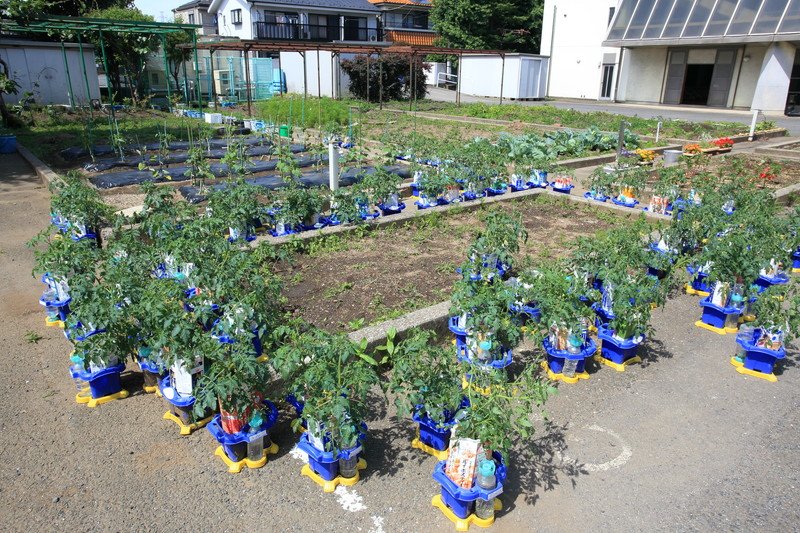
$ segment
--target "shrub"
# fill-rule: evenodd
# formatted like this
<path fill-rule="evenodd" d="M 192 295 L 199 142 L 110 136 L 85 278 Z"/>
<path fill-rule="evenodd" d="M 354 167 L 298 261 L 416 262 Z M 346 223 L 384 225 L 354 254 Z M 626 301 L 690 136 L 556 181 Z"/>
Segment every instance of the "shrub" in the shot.
<path fill-rule="evenodd" d="M 357 98 L 375 102 L 379 100 L 381 93 L 381 85 L 380 80 L 382 72 L 382 88 L 383 100 L 422 99 L 427 93 L 425 72 L 431 68 L 424 64 L 421 57 L 401 54 L 386 54 L 381 56 L 380 62 L 374 57 L 369 57 L 369 68 L 367 68 L 367 55 L 358 55 L 354 59 L 342 61 L 341 66 L 350 79 L 349 91 Z M 409 67 L 411 63 L 413 71 L 413 93 L 411 89 L 411 80 L 409 76 Z M 369 94 L 367 94 L 367 78 L 369 78 Z"/>

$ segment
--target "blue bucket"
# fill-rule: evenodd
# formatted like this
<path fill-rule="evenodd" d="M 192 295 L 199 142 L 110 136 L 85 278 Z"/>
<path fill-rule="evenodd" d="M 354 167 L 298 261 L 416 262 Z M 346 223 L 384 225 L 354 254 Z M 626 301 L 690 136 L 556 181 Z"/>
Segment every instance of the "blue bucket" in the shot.
<path fill-rule="evenodd" d="M 9 154 L 17 152 L 17 140 L 15 135 L 0 135 L 0 154 Z"/>

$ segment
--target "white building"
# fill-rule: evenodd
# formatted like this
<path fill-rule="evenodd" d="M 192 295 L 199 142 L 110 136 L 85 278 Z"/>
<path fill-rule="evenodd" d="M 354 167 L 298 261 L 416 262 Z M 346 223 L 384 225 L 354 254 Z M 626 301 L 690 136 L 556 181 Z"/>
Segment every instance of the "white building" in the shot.
<path fill-rule="evenodd" d="M 18 95 L 5 95 L 4 100 L 9 104 L 16 104 L 26 93 L 30 93 L 37 104 L 89 105 L 92 100 L 99 101 L 100 95 L 98 75 L 93 46 L 84 44 L 82 58 L 78 43 L 64 43 L 56 42 L 43 42 L 12 39 L 1 39 L 0 44 L 0 55 L 9 67 L 9 77 L 20 85 Z"/>
<path fill-rule="evenodd" d="M 326 42 L 337 41 L 381 41 L 380 32 L 378 26 L 379 10 L 366 0 L 212 0 L 208 12 L 217 16 L 218 35 L 246 39 L 305 40 Z"/>
<path fill-rule="evenodd" d="M 540 53 L 550 57 L 550 64 L 548 96 L 566 98 L 593 99 L 613 99 L 615 95 L 619 48 L 601 46 L 606 36 L 609 24 L 614 16 L 617 0 L 545 0 Z"/>
<path fill-rule="evenodd" d="M 550 94 L 595 99 L 610 93 L 617 101 L 755 109 L 770 112 L 800 112 L 800 54 L 795 54 L 800 41 L 800 0 L 619 0 L 609 25 L 609 11 L 600 19 L 600 2 L 609 10 L 611 3 L 592 0 L 546 2 L 543 37 L 543 51 L 548 40 L 553 43 Z M 610 50 L 619 50 L 617 64 L 621 65 L 611 78 L 611 91 L 598 91 L 609 72 Z M 578 65 L 588 60 L 597 65 L 600 56 L 601 75 L 589 77 Z M 575 86 L 569 95 L 564 87 L 570 83 Z M 607 34 L 598 41 L 597 35 L 604 32 L 608 25 Z M 569 43 L 569 38 L 576 38 L 581 44 Z"/>

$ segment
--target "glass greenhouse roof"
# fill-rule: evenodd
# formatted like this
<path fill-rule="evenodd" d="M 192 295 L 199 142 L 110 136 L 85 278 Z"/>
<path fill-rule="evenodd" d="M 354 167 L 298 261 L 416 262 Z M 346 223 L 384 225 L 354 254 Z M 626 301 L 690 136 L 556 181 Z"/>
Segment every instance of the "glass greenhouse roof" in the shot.
<path fill-rule="evenodd" d="M 604 46 L 651 46 L 661 44 L 710 44 L 730 42 L 800 41 L 800 0 L 621 0 L 608 32 Z"/>

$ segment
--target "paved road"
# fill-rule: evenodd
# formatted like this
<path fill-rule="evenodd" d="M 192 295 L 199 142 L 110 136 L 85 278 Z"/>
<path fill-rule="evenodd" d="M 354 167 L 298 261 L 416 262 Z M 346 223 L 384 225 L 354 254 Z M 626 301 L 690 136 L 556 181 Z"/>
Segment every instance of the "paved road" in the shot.
<path fill-rule="evenodd" d="M 582 100 L 515 101 L 514 101 L 504 100 L 503 105 L 522 105 L 526 106 L 551 105 L 556 107 L 588 112 L 593 111 L 602 111 L 629 116 L 637 116 L 645 118 L 657 118 L 661 117 L 692 121 L 727 121 L 740 122 L 749 125 L 752 119 L 752 112 L 746 111 L 700 107 L 631 104 Z M 778 126 L 786 128 L 792 136 L 800 136 L 800 117 L 788 117 L 784 115 L 769 115 L 759 114 L 759 120 L 769 119 L 775 122 Z M 455 102 L 455 92 L 441 88 L 429 87 L 429 99 L 438 101 Z M 499 105 L 499 99 L 462 95 L 462 103 L 480 102 Z"/>
<path fill-rule="evenodd" d="M 408 447 L 413 432 L 408 421 L 397 421 L 385 402 L 377 401 L 366 451 L 369 466 L 360 484 L 329 495 L 298 474 L 302 461 L 291 450 L 296 438 L 283 422 L 273 435 L 282 449 L 263 469 L 230 475 L 213 455 L 216 443 L 206 431 L 180 438 L 173 424 L 160 418 L 166 408 L 155 396 L 142 394 L 140 375 L 131 371 L 122 378 L 132 397 L 91 410 L 74 402 L 74 389 L 66 373 L 68 345 L 58 329 L 43 327 L 43 310 L 35 303 L 43 286 L 30 275 L 33 254 L 23 244 L 47 222 L 48 195 L 17 156 L 0 156 L 0 344 L 0 372 L 4 377 L 0 403 L 0 531 L 171 531 L 175 530 L 449 532 L 454 528 L 429 504 L 438 487 L 430 477 L 435 461 Z M 547 406 L 552 427 L 548 430 L 541 421 L 536 438 L 516 450 L 504 500 L 509 510 L 500 515 L 493 532 L 756 530 L 791 531 L 800 523 L 797 489 L 800 484 L 800 372 L 793 352 L 777 384 L 738 375 L 728 362 L 735 341 L 692 326 L 699 314 L 696 297 L 682 295 L 654 314 L 655 333 L 648 342 L 644 363 L 621 374 L 606 368 L 594 370 L 590 381 L 563 387 Z M 23 339 L 30 330 L 44 336 L 36 345 Z M 526 360 L 530 353 L 519 349 L 517 360 Z"/>

